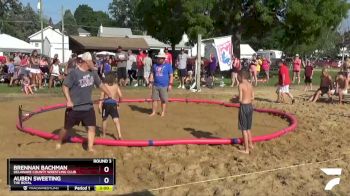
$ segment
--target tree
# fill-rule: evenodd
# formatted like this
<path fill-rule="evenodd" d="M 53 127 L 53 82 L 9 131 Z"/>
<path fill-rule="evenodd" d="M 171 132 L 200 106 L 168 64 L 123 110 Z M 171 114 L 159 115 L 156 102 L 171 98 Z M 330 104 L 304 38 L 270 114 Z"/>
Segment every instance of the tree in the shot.
<path fill-rule="evenodd" d="M 183 33 L 187 32 L 192 43 L 197 39 L 198 32 L 205 36 L 204 37 L 210 34 L 213 28 L 211 18 L 205 12 L 208 7 L 212 6 L 213 0 L 202 1 L 192 0 L 141 0 L 138 5 L 136 10 L 137 16 L 141 18 L 141 23 L 148 34 L 166 43 L 170 43 L 174 51 L 175 49 L 175 45 L 181 41 Z"/>
<path fill-rule="evenodd" d="M 69 35 L 78 35 L 78 30 L 77 32 L 78 27 L 75 19 L 73 15 L 69 9 L 65 11 L 64 18 L 65 32 Z"/>
<path fill-rule="evenodd" d="M 290 54 L 299 53 L 309 55 L 316 50 L 323 50 L 335 44 L 331 43 L 336 39 L 336 28 L 340 23 L 344 16 L 345 17 L 350 7 L 346 0 L 321 0 L 323 1 L 309 0 L 307 4 L 302 0 L 295 0 L 291 1 L 288 1 L 286 15 L 284 25 L 284 36 L 281 41 L 286 52 Z M 309 10 L 306 12 L 303 10 Z"/>
<path fill-rule="evenodd" d="M 20 3 L 16 4 L 13 4 L 12 8 L 7 10 L 4 15 L 4 19 L 3 28 L 2 26 L 3 32 L 23 40 L 27 40 L 28 36 L 40 30 L 40 20 L 39 16 L 33 9 L 30 5 L 29 3 L 25 6 L 24 6 Z"/>
<path fill-rule="evenodd" d="M 107 13 L 100 11 L 94 11 L 90 6 L 83 4 L 78 6 L 74 13 L 74 16 L 78 25 L 79 26 L 85 29 L 91 33 L 91 35 L 97 35 L 98 29 L 100 25 L 109 26 L 113 24 L 112 21 Z"/>
<path fill-rule="evenodd" d="M 122 27 L 130 28 L 135 31 L 140 31 L 142 30 L 140 22 L 140 20 L 136 15 L 136 8 L 140 0 L 113 0 L 109 5 L 109 12 L 112 17 L 115 21 L 117 26 Z"/>
<path fill-rule="evenodd" d="M 240 44 L 242 39 L 247 39 L 251 38 L 255 36 L 255 40 L 260 40 L 267 32 L 263 30 L 272 28 L 275 24 L 279 22 L 277 15 L 283 8 L 284 4 L 284 0 L 218 0 L 211 12 L 214 22 L 214 26 L 216 30 L 216 34 L 221 35 L 232 35 L 233 51 L 236 57 L 240 57 Z"/>

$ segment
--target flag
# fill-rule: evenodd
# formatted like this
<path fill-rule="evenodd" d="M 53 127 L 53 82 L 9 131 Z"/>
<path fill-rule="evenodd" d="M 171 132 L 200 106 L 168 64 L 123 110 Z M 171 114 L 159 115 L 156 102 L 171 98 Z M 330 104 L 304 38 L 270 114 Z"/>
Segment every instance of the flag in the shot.
<path fill-rule="evenodd" d="M 214 42 L 218 59 L 219 63 L 220 70 L 222 71 L 226 71 L 231 69 L 232 61 L 231 56 L 232 58 L 232 45 L 231 36 L 227 36 L 227 37 L 218 38 L 214 38 Z"/>

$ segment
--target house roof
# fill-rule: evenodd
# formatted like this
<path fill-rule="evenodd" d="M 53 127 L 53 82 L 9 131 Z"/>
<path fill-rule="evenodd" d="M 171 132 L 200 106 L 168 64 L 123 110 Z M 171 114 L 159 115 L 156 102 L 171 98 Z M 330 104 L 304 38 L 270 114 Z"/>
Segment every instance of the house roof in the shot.
<path fill-rule="evenodd" d="M 170 45 L 164 43 L 156 39 L 151 36 L 147 35 L 130 35 L 132 36 L 128 36 L 126 37 L 135 38 L 143 38 L 151 49 L 160 49 L 166 47 L 170 47 Z"/>
<path fill-rule="evenodd" d="M 43 29 L 43 32 L 49 29 L 50 29 L 62 36 L 62 33 L 53 29 L 53 27 L 49 26 L 47 26 L 47 27 Z M 41 33 L 41 30 L 37 32 L 27 37 L 30 39 L 35 36 Z"/>
<path fill-rule="evenodd" d="M 82 28 L 79 28 L 77 29 L 79 34 L 89 34 L 91 33 Z"/>
<path fill-rule="evenodd" d="M 145 40 L 142 38 L 136 38 L 114 37 L 88 37 L 70 36 L 70 40 L 69 43 L 70 45 L 70 49 L 75 50 L 116 50 L 118 46 L 120 46 L 124 49 L 133 49 L 144 48 L 144 49 L 149 47 Z"/>
<path fill-rule="evenodd" d="M 105 27 L 101 26 L 98 33 L 98 36 L 103 37 L 123 37 L 132 35 L 132 32 L 130 28 L 123 28 L 109 27 Z M 101 30 L 102 28 L 102 32 Z"/>

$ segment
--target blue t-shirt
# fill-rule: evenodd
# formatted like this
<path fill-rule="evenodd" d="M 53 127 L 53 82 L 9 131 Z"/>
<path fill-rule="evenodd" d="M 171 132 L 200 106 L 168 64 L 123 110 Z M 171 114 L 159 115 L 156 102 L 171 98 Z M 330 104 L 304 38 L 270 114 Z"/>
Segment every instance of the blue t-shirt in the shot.
<path fill-rule="evenodd" d="M 169 86 L 170 74 L 173 74 L 173 70 L 171 65 L 167 63 L 161 65 L 155 64 L 154 64 L 152 68 L 152 72 L 154 77 L 154 86 L 159 87 L 167 87 Z"/>
<path fill-rule="evenodd" d="M 105 63 L 104 66 L 104 71 L 103 69 L 104 73 L 105 74 L 109 74 L 107 73 L 111 72 L 111 65 L 109 63 Z"/>
<path fill-rule="evenodd" d="M 7 65 L 8 67 L 8 73 L 14 73 L 15 71 L 15 67 L 13 63 L 11 63 Z"/>

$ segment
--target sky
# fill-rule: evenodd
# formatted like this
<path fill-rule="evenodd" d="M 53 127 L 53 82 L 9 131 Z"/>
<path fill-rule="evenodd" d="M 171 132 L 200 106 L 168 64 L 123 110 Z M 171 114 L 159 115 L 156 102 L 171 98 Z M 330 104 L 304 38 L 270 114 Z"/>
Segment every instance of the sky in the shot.
<path fill-rule="evenodd" d="M 74 13 L 75 9 L 81 4 L 86 4 L 93 8 L 95 12 L 96 11 L 101 11 L 108 12 L 108 5 L 113 1 L 111 0 L 42 0 L 43 2 L 43 6 L 44 16 L 48 18 L 52 17 L 53 23 L 58 23 L 61 19 L 61 6 L 63 5 L 65 10 L 66 9 L 70 9 L 74 15 Z M 37 10 L 37 4 L 38 0 L 20 0 L 25 6 L 28 2 L 33 7 L 36 12 Z"/>
<path fill-rule="evenodd" d="M 108 5 L 113 1 L 111 0 L 43 0 L 44 12 L 44 16 L 48 18 L 52 18 L 54 24 L 60 21 L 61 19 L 61 6 L 63 5 L 65 10 L 66 9 L 70 9 L 74 15 L 74 13 L 75 9 L 81 4 L 86 4 L 93 8 L 96 11 L 101 11 L 108 12 Z M 350 29 L 350 12 L 349 10 L 348 17 L 349 18 L 344 19 L 341 24 L 339 30 L 340 32 L 349 31 Z M 38 0 L 19 0 L 25 5 L 29 2 L 34 9 L 35 10 L 37 10 L 37 4 Z M 350 2 L 350 0 L 347 1 Z"/>

